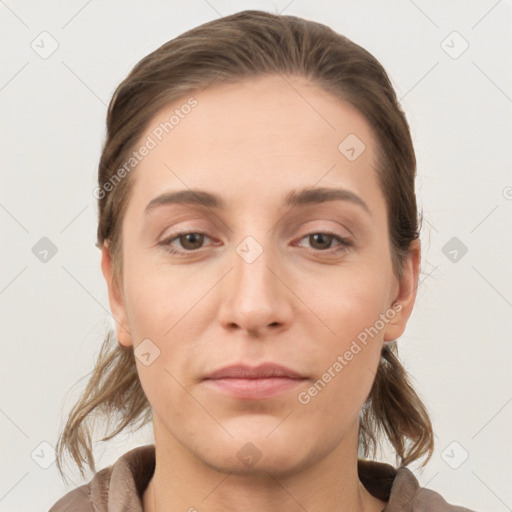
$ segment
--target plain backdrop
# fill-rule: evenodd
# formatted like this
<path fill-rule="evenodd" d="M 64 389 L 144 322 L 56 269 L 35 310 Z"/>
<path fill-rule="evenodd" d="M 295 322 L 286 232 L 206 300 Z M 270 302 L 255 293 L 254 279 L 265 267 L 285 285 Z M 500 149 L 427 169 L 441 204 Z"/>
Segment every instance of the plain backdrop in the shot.
<path fill-rule="evenodd" d="M 0 274 L 1 360 L 0 429 L 1 435 L 0 510 L 32 512 L 48 509 L 63 494 L 93 477 L 90 473 L 82 480 L 71 465 L 67 471 L 73 483 L 64 485 L 51 454 L 66 416 L 85 385 L 109 322 L 107 290 L 100 269 L 100 252 L 95 246 L 97 207 L 92 193 L 105 129 L 106 107 L 116 86 L 142 57 L 182 32 L 207 21 L 245 9 L 259 9 L 301 16 L 327 24 L 369 50 L 387 69 L 411 125 L 418 161 L 417 198 L 424 215 L 422 276 L 416 306 L 404 336 L 398 342 L 400 356 L 431 413 L 436 433 L 436 452 L 424 471 L 411 467 L 422 485 L 440 492 L 450 503 L 496 512 L 512 510 L 511 430 L 512 408 L 511 364 L 512 298 L 512 198 L 511 145 L 512 79 L 511 38 L 512 6 L 510 1 L 314 1 L 231 1 L 221 0 L 141 1 L 85 0 L 36 2 L 8 0 L 0 1 L 2 64 L 0 72 L 1 142 L 0 220 L 2 237 Z M 132 447 L 153 442 L 151 427 L 95 446 L 98 469 L 106 467 Z M 53 244 L 45 263 L 38 255 L 38 244 L 46 244 Z"/>

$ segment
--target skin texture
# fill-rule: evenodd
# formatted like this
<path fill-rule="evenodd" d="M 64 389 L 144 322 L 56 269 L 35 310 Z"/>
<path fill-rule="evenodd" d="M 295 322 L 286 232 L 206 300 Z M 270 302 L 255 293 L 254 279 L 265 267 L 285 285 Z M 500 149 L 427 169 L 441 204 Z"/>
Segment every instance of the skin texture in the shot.
<path fill-rule="evenodd" d="M 148 338 L 161 352 L 148 367 L 136 359 L 140 380 L 153 411 L 157 469 L 142 499 L 145 512 L 185 510 L 195 507 L 199 511 L 380 511 L 386 504 L 367 493 L 357 476 L 357 440 L 359 413 L 372 385 L 383 342 L 397 339 L 404 331 L 415 301 L 420 257 L 419 241 L 413 244 L 400 281 L 392 271 L 385 200 L 375 172 L 375 140 L 367 121 L 351 106 L 301 78 L 272 76 L 236 84 L 211 87 L 194 95 L 198 104 L 139 164 L 130 179 L 136 179 L 122 226 L 124 267 L 120 284 L 114 278 L 109 251 L 103 247 L 102 265 L 120 345 L 136 347 Z M 245 400 L 226 396 L 205 385 L 202 379 L 215 369 L 241 362 L 253 366 L 270 361 L 284 365 L 308 377 L 299 387 L 265 400 Z M 373 325 L 398 300 L 402 308 L 307 405 L 296 398 L 327 371 L 364 329 Z M 358 195 L 368 206 L 369 212 L 346 200 L 285 208 L 283 200 L 290 190 L 313 187 L 343 187 Z M 220 195 L 227 202 L 225 211 L 180 204 L 161 206 L 145 214 L 146 205 L 161 193 L 184 189 L 203 189 Z M 337 147 L 352 132 L 367 146 L 357 159 L 350 161 Z M 253 237 L 264 252 L 250 264 L 236 250 L 247 236 Z M 171 245 L 186 257 L 171 254 L 160 244 L 178 230 L 205 234 L 204 239 L 176 238 Z M 168 105 L 152 120 L 143 139 L 187 100 Z M 250 441 L 262 458 L 248 467 L 236 453 Z M 320 238 L 309 235 L 328 232 L 352 241 L 346 248 L 335 238 Z"/>

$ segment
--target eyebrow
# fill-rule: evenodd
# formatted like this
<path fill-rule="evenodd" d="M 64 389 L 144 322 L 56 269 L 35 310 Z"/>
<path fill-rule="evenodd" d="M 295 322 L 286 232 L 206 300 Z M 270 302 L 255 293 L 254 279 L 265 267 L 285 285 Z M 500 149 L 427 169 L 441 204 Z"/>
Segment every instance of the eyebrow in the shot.
<path fill-rule="evenodd" d="M 289 207 L 304 206 L 314 204 L 319 204 L 330 201 L 346 201 L 359 206 L 363 209 L 371 216 L 370 210 L 366 203 L 357 195 L 349 190 L 341 188 L 331 188 L 321 187 L 319 188 L 308 188 L 300 190 L 292 190 L 285 198 L 284 205 Z M 194 190 L 183 190 L 168 192 L 158 196 L 151 200 L 146 207 L 144 211 L 146 215 L 156 208 L 163 205 L 178 204 L 183 204 L 201 206 L 221 210 L 226 209 L 226 203 L 221 197 L 213 193 L 198 189 Z"/>

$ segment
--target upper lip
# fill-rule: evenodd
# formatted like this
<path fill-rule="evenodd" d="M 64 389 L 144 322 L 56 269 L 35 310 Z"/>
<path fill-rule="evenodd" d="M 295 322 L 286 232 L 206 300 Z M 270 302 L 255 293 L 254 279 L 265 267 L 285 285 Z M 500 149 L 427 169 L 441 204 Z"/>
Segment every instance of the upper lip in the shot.
<path fill-rule="evenodd" d="M 278 377 L 282 377 L 296 379 L 304 379 L 306 377 L 291 369 L 284 366 L 272 363 L 263 363 L 257 366 L 251 366 L 243 364 L 237 364 L 226 366 L 215 371 L 207 376 L 206 379 L 238 378 L 245 379 L 252 379 Z"/>

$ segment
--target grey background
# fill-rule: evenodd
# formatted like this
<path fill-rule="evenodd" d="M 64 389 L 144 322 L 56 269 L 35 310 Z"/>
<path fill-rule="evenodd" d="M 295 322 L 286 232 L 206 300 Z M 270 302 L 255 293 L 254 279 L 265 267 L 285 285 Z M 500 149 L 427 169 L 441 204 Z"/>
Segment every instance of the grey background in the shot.
<path fill-rule="evenodd" d="M 140 58 L 183 31 L 217 17 L 250 8 L 297 15 L 324 23 L 371 51 L 387 69 L 411 124 L 418 161 L 417 199 L 424 213 L 422 279 L 412 319 L 398 344 L 400 355 L 431 412 L 436 432 L 437 449 L 425 471 L 414 470 L 422 485 L 440 492 L 447 501 L 481 510 L 512 511 L 510 426 L 512 417 L 511 346 L 512 315 L 511 224 L 512 201 L 511 144 L 512 77 L 511 40 L 512 5 L 510 1 L 319 1 L 233 1 L 217 0 L 165 1 L 108 1 L 37 2 L 0 0 L 2 64 L 0 72 L 1 139 L 0 194 L 1 250 L 0 283 L 1 366 L 0 423 L 1 440 L 0 511 L 32 511 L 48 509 L 64 493 L 85 482 L 71 466 L 67 471 L 74 484 L 64 486 L 51 454 L 66 415 L 83 388 L 109 323 L 107 290 L 100 269 L 100 251 L 94 247 L 97 209 L 92 193 L 105 125 L 106 106 L 115 88 Z M 153 442 L 150 427 L 96 446 L 97 468 L 106 467 L 131 447 Z"/>

